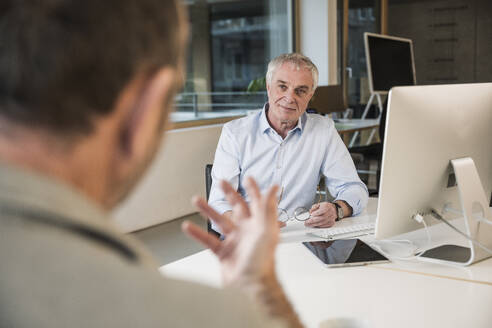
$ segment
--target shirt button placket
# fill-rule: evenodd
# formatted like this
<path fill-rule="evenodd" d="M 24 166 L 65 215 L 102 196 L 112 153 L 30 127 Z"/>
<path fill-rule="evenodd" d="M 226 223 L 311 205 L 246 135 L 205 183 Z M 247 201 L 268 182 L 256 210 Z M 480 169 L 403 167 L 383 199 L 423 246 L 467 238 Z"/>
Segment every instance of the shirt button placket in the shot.
<path fill-rule="evenodd" d="M 284 144 L 282 141 L 279 145 L 275 166 L 274 183 L 280 186 L 281 186 L 282 183 L 281 178 L 281 173 L 283 157 L 284 148 Z"/>
<path fill-rule="evenodd" d="M 284 147 L 283 148 L 283 143 L 280 143 L 279 148 L 277 160 L 277 169 L 281 169 L 282 167 L 282 162 Z"/>

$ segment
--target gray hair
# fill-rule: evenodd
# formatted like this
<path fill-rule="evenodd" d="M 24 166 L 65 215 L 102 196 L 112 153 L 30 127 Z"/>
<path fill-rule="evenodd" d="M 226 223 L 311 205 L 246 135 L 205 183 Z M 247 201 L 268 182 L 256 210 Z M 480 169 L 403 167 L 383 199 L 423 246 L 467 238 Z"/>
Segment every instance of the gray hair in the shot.
<path fill-rule="evenodd" d="M 317 88 L 318 82 L 318 70 L 315 64 L 307 57 L 299 53 L 286 53 L 288 54 L 283 54 L 271 60 L 268 65 L 268 69 L 266 75 L 266 82 L 269 86 L 272 82 L 274 72 L 283 64 L 287 62 L 292 63 L 296 65 L 298 70 L 302 67 L 301 66 L 310 70 L 312 74 L 313 84 L 313 91 Z"/>

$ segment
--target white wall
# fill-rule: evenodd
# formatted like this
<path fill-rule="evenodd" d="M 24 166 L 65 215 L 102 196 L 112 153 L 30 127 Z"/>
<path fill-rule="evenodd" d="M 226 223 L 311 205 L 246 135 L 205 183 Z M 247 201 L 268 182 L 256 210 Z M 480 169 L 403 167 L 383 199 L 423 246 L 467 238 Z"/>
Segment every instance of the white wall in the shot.
<path fill-rule="evenodd" d="M 337 84 L 337 60 L 336 56 L 337 38 L 336 29 L 337 25 L 336 18 L 336 0 L 303 0 L 299 2 L 299 15 L 300 51 L 305 55 L 309 57 L 316 65 L 319 71 L 319 85 Z"/>
<path fill-rule="evenodd" d="M 174 130 L 168 131 L 165 136 L 165 140 L 151 167 L 134 191 L 124 203 L 112 213 L 116 223 L 126 232 L 138 230 L 196 212 L 196 209 L 191 206 L 190 201 L 191 197 L 197 194 L 205 196 L 205 165 L 213 162 L 217 142 L 222 128 L 222 124 Z"/>

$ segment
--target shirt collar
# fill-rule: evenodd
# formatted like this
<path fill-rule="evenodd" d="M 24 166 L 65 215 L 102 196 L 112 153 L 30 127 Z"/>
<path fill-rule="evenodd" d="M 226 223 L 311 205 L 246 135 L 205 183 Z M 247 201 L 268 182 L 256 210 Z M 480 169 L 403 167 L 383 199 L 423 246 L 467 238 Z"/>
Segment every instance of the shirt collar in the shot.
<path fill-rule="evenodd" d="M 269 104 L 268 102 L 264 104 L 264 105 L 260 115 L 260 120 L 259 125 L 260 123 L 260 131 L 264 133 L 270 129 L 272 129 L 269 123 L 266 115 L 269 108 Z"/>
<path fill-rule="evenodd" d="M 267 112 L 269 109 L 269 104 L 267 101 L 263 107 L 263 108 L 260 115 L 260 131 L 264 133 L 270 129 L 273 130 L 273 129 L 268 121 L 267 116 Z M 300 117 L 297 123 L 296 127 L 295 127 L 288 133 L 292 133 L 299 130 L 302 134 L 302 132 L 307 120 L 307 115 L 305 111 Z"/>

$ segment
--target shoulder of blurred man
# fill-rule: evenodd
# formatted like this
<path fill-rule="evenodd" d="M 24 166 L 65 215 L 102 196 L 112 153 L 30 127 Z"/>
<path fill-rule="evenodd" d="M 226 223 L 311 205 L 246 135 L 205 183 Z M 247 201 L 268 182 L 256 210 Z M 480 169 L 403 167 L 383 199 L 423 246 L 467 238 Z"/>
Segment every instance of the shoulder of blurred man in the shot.
<path fill-rule="evenodd" d="M 48 327 L 88 327 L 92 326 L 117 327 L 146 327 L 235 326 L 248 327 L 262 325 L 270 320 L 240 293 L 231 289 L 221 290 L 192 283 L 165 278 L 158 271 L 157 265 L 141 244 L 132 237 L 122 234 L 99 208 L 70 187 L 46 177 L 11 168 L 0 167 L 1 176 L 6 178 L 0 182 L 0 262 L 0 293 L 5 296 L 0 301 L 0 315 L 5 325 L 15 327 L 27 326 Z M 220 314 L 215 315 L 217 308 L 223 309 Z"/>

